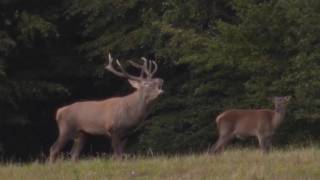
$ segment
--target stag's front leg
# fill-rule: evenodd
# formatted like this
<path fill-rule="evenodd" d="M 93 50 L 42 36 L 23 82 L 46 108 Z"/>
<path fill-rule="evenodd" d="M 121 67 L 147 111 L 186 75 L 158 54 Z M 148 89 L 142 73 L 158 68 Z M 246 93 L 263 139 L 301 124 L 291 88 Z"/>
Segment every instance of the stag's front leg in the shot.
<path fill-rule="evenodd" d="M 77 161 L 85 143 L 87 137 L 85 136 L 87 135 L 82 132 L 80 132 L 74 140 L 74 143 L 72 147 L 71 153 L 71 157 L 72 161 Z"/>
<path fill-rule="evenodd" d="M 111 138 L 113 151 L 114 151 L 114 157 L 117 159 L 121 159 L 122 157 L 122 143 L 121 139 L 118 134 L 112 134 Z"/>
<path fill-rule="evenodd" d="M 124 150 L 125 144 L 126 146 L 127 138 L 122 138 L 119 144 L 118 150 L 120 155 L 123 156 Z"/>

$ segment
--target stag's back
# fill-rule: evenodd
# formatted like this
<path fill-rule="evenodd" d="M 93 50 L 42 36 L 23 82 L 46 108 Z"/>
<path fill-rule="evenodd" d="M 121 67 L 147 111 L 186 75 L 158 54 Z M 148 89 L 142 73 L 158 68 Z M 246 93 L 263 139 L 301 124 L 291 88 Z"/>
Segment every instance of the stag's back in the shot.
<path fill-rule="evenodd" d="M 103 134 L 108 133 L 108 131 L 112 126 L 113 123 L 116 119 L 117 114 L 122 114 L 119 111 L 119 103 L 121 102 L 121 98 L 111 98 L 111 99 L 100 101 L 86 101 L 74 103 L 63 107 L 57 110 L 56 119 L 60 127 L 65 128 L 72 129 L 77 131 L 80 130 L 90 134 Z"/>

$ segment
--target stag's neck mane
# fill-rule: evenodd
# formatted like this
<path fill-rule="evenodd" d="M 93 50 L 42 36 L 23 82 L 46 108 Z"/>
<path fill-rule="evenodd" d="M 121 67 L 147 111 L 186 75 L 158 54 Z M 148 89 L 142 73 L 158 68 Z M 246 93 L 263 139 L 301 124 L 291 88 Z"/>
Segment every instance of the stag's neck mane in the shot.
<path fill-rule="evenodd" d="M 286 108 L 284 107 L 277 108 L 277 106 L 274 110 L 274 116 L 272 120 L 272 124 L 274 128 L 276 128 L 280 125 L 284 118 L 286 112 Z"/>
<path fill-rule="evenodd" d="M 137 90 L 132 93 L 124 97 L 122 102 L 125 107 L 126 105 L 128 113 L 132 115 L 132 117 L 135 117 L 137 118 L 137 120 L 145 118 L 143 116 L 146 114 L 150 103 L 146 102 L 146 98 L 142 91 Z M 132 118 L 134 119 L 136 118 Z"/>

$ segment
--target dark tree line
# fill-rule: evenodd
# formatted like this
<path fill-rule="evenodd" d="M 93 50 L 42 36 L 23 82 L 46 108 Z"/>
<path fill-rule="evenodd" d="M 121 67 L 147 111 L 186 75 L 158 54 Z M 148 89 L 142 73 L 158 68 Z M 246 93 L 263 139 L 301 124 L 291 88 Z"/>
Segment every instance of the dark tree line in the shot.
<path fill-rule="evenodd" d="M 180 153 L 205 150 L 216 140 L 217 134 L 214 119 L 219 112 L 231 108 L 246 108 L 273 107 L 266 97 L 277 95 L 293 95 L 285 120 L 275 137 L 275 143 L 279 146 L 298 144 L 318 143 L 320 138 L 319 128 L 320 110 L 320 26 L 320 1 L 312 0 L 93 0 L 34 0 L 30 1 L 14 0 L 0 0 L 0 152 L 3 158 L 17 158 L 28 159 L 47 152 L 57 135 L 57 127 L 53 116 L 58 107 L 80 100 L 99 99 L 114 96 L 120 96 L 132 91 L 126 82 L 104 70 L 106 53 L 110 52 L 124 64 L 129 60 L 137 60 L 142 56 L 156 60 L 159 65 L 158 76 L 165 80 L 164 88 L 165 94 L 155 106 L 147 120 L 131 135 L 128 150 L 133 153 L 146 153 L 151 151 L 157 153 Z M 97 150 L 108 151 L 108 140 L 96 139 L 95 143 L 88 145 L 86 151 L 93 153 Z"/>

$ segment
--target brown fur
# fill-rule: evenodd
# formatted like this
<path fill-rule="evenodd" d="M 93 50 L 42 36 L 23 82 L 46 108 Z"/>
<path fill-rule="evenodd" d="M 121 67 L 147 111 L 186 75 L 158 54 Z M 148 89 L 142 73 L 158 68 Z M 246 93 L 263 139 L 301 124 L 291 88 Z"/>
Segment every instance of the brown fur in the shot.
<path fill-rule="evenodd" d="M 128 134 L 133 128 L 137 127 L 146 116 L 150 107 L 162 92 L 162 88 L 163 80 L 158 78 L 151 78 L 155 71 L 144 69 L 143 73 L 148 73 L 148 79 L 133 77 L 124 72 L 118 72 L 111 67 L 112 59 L 113 58 L 109 57 L 110 62 L 107 68 L 116 75 L 129 78 L 129 84 L 137 90 L 127 96 L 110 98 L 99 101 L 89 101 L 77 102 L 58 109 L 56 113 L 56 119 L 59 131 L 59 135 L 56 141 L 50 148 L 50 162 L 54 162 L 56 159 L 58 154 L 69 140 L 73 140 L 74 142 L 71 152 L 72 159 L 77 160 L 87 138 L 87 134 L 98 135 L 103 135 L 111 138 L 112 146 L 116 157 L 121 157 L 125 146 Z M 145 66 L 140 66 L 144 68 Z"/>
<path fill-rule="evenodd" d="M 271 138 L 277 128 L 283 119 L 285 113 L 285 109 L 290 97 L 275 97 L 274 100 L 275 106 L 275 110 L 267 109 L 246 110 L 244 109 L 234 109 L 228 110 L 218 115 L 216 119 L 216 123 L 218 128 L 219 134 L 219 138 L 212 150 L 214 152 L 218 152 L 222 150 L 227 144 L 231 140 L 236 137 L 241 139 L 245 137 L 252 136 L 256 136 L 259 142 L 260 148 L 265 152 L 269 151 L 271 144 Z"/>

